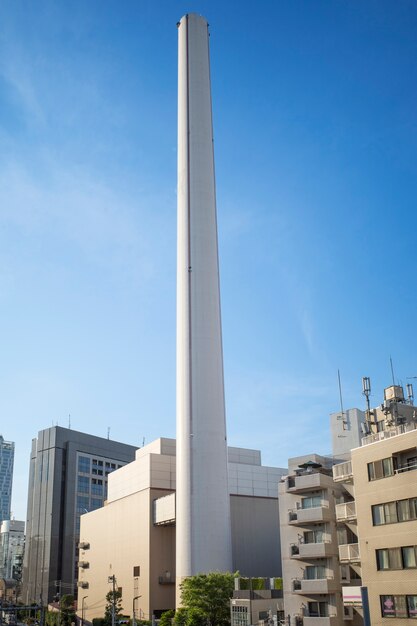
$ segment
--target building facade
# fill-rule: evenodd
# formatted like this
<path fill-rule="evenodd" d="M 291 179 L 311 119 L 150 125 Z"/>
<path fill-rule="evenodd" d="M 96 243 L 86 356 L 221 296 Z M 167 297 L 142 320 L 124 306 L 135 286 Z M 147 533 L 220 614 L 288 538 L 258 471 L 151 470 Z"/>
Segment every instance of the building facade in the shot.
<path fill-rule="evenodd" d="M 22 575 L 22 563 L 24 551 L 25 534 L 24 536 L 25 524 L 23 521 L 13 520 L 6 520 L 2 522 L 0 529 L 0 578 L 13 579 L 20 582 Z"/>
<path fill-rule="evenodd" d="M 116 587 L 122 590 L 123 613 L 137 619 L 150 619 L 175 606 L 176 561 L 175 556 L 176 512 L 175 500 L 176 478 L 176 445 L 174 439 L 159 439 L 137 451 L 135 461 L 109 476 L 109 491 L 106 505 L 101 509 L 82 516 L 81 520 L 79 574 L 79 597 L 88 597 L 85 603 L 85 620 L 89 623 L 95 618 L 104 616 L 105 595 L 111 590 L 112 576 L 116 576 Z M 277 490 L 280 477 L 288 470 L 262 466 L 260 451 L 235 448 L 228 448 L 229 481 L 228 485 L 231 513 L 231 528 L 233 552 L 233 570 L 247 576 L 281 576 Z M 202 535 L 199 540 L 206 541 Z"/>
<path fill-rule="evenodd" d="M 13 476 L 14 454 L 14 450 L 15 444 L 4 440 L 3 436 L 0 435 L 0 523 L 4 520 L 9 520 L 11 511 L 12 484 Z"/>
<path fill-rule="evenodd" d="M 406 401 L 401 386 L 391 386 L 385 390 L 383 403 L 378 407 L 367 412 L 366 428 L 361 447 L 352 450 L 351 461 L 333 467 L 335 481 L 345 490 L 345 502 L 335 507 L 338 524 L 345 528 L 345 543 L 339 546 L 339 557 L 341 563 L 356 571 L 361 585 L 366 590 L 369 600 L 370 621 L 375 626 L 382 626 L 394 618 L 405 624 L 410 624 L 417 618 L 417 412 L 410 397 Z M 360 589 L 352 590 L 342 589 L 345 606 L 351 605 L 358 613 L 363 611 Z"/>
<path fill-rule="evenodd" d="M 76 594 L 78 571 L 78 548 L 80 516 L 86 512 L 102 507 L 107 495 L 107 483 L 109 474 L 134 459 L 136 447 L 57 426 L 39 432 L 37 439 L 33 439 L 30 463 L 25 555 L 24 560 L 22 598 L 25 603 L 48 601 L 58 592 Z"/>
<path fill-rule="evenodd" d="M 316 455 L 290 459 L 290 472 L 280 485 L 281 544 L 283 556 L 284 602 L 287 623 L 296 626 L 338 626 L 363 623 L 368 598 L 370 622 L 374 625 L 383 626 L 388 619 L 397 618 L 411 625 L 410 619 L 417 619 L 417 479 L 417 413 L 410 393 L 407 401 L 400 386 L 391 386 L 384 390 L 384 401 L 381 405 L 358 416 L 362 432 L 361 444 L 348 454 L 340 448 L 340 457 L 321 458 Z"/>

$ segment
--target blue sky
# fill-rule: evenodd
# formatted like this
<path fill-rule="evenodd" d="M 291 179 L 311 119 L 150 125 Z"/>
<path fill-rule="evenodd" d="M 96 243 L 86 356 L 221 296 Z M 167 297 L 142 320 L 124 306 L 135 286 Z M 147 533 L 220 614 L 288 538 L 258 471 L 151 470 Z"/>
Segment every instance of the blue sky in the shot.
<path fill-rule="evenodd" d="M 337 370 L 341 371 L 345 407 L 362 405 L 361 376 L 371 376 L 375 405 L 391 380 L 389 357 L 393 358 L 396 379 L 406 384 L 408 376 L 417 376 L 416 302 L 417 90 L 417 6 L 414 1 L 281 0 L 184 2 L 173 0 L 30 2 L 4 0 L 0 6 L 0 397 L 1 435 L 16 442 L 13 510 L 17 518 L 25 519 L 30 443 L 39 430 L 56 423 L 79 430 L 114 439 L 138 445 L 160 436 L 175 436 L 176 123 L 177 22 L 185 12 L 201 12 L 210 22 L 213 102 L 228 436 L 231 445 L 261 448 L 265 464 L 285 466 L 288 457 L 299 453 L 330 452 L 329 413 L 339 409 Z"/>

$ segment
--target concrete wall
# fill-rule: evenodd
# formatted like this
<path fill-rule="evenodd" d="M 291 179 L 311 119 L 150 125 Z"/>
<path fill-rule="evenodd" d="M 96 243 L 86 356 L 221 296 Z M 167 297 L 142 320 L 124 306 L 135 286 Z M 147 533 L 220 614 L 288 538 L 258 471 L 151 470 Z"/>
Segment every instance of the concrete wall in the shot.
<path fill-rule="evenodd" d="M 231 495 L 231 504 L 232 546 L 233 560 L 233 570 L 239 572 L 242 576 L 263 577 L 281 577 L 281 555 L 279 535 L 279 523 L 278 500 L 269 498 L 257 498 L 246 496 L 237 496 Z"/>

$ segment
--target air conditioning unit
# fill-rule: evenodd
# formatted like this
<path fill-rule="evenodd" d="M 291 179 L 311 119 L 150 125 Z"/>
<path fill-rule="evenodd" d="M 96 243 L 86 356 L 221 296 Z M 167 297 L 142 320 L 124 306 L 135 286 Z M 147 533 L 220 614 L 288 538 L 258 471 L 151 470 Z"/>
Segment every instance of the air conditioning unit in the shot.
<path fill-rule="evenodd" d="M 90 543 L 88 542 L 79 542 L 78 545 L 79 548 L 85 550 L 89 549 L 90 547 Z"/>
<path fill-rule="evenodd" d="M 89 583 L 86 581 L 78 581 L 78 587 L 85 589 L 87 589 L 89 587 Z"/>
<path fill-rule="evenodd" d="M 80 566 L 78 567 L 85 569 L 89 568 L 89 562 L 85 561 L 79 561 L 78 565 Z"/>

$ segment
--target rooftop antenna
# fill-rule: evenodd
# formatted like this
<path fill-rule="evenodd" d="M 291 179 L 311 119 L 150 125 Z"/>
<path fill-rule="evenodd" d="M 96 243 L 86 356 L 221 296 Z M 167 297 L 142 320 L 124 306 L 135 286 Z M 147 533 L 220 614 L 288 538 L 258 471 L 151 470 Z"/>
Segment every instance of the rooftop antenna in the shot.
<path fill-rule="evenodd" d="M 368 418 L 369 420 L 370 410 L 370 405 L 371 385 L 370 378 L 368 377 L 363 377 L 362 380 L 363 395 L 366 397 L 367 409 Z"/>
<path fill-rule="evenodd" d="M 68 429 L 71 429 L 71 416 L 69 413 L 68 418 Z"/>
<path fill-rule="evenodd" d="M 142 446 L 143 448 L 145 445 L 145 437 L 143 437 Z"/>
<path fill-rule="evenodd" d="M 390 356 L 390 363 L 392 379 L 392 384 L 395 385 L 395 379 L 394 374 L 393 363 L 391 355 Z"/>
<path fill-rule="evenodd" d="M 342 418 L 343 419 L 344 412 L 343 407 L 342 389 L 341 384 L 340 370 L 338 368 L 338 379 L 339 393 L 340 403 Z"/>
<path fill-rule="evenodd" d="M 109 441 L 110 431 L 110 426 L 108 426 L 107 431 L 107 438 Z"/>
<path fill-rule="evenodd" d="M 407 383 L 406 387 L 407 391 L 408 400 L 410 405 L 413 405 L 414 399 L 413 387 L 412 383 Z"/>

